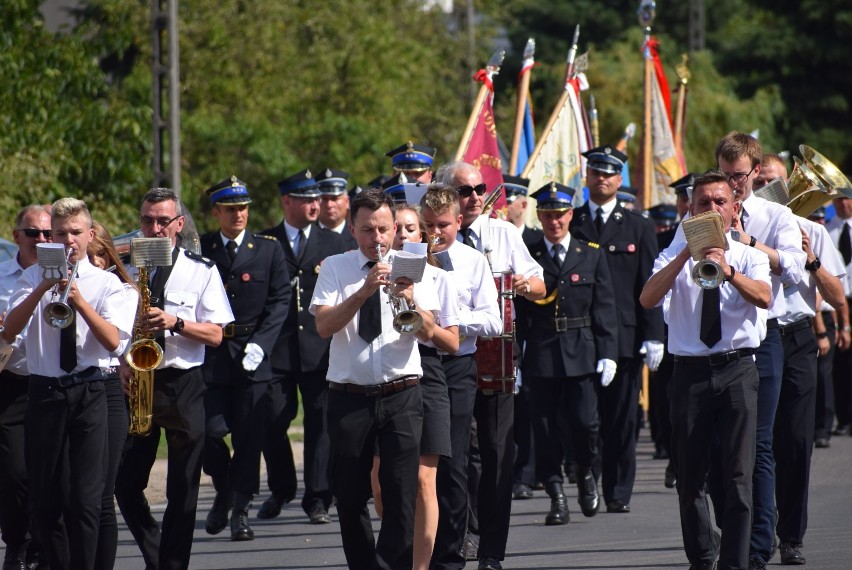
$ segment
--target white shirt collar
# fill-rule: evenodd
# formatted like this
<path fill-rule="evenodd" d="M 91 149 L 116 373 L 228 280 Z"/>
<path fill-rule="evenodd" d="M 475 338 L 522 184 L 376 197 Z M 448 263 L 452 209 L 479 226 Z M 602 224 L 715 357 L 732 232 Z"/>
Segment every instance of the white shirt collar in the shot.
<path fill-rule="evenodd" d="M 284 223 L 285 232 L 288 238 L 291 243 L 295 240 L 300 230 L 297 228 L 291 225 L 286 220 L 282 223 Z M 311 224 L 308 224 L 305 228 L 301 229 L 304 235 L 306 240 L 308 239 L 310 234 Z"/>
<path fill-rule="evenodd" d="M 232 240 L 220 232 L 220 237 L 222 241 L 223 246 L 227 246 L 228 241 L 234 241 L 237 245 L 237 247 L 240 247 L 245 237 L 245 230 L 243 230 Z"/>
<path fill-rule="evenodd" d="M 614 198 L 605 204 L 598 204 L 593 200 L 589 199 L 589 205 L 592 215 L 593 222 L 597 215 L 598 208 L 601 208 L 603 211 L 603 221 L 606 222 L 609 218 L 609 216 L 617 205 L 618 205 L 618 201 Z"/>
<path fill-rule="evenodd" d="M 562 255 L 568 251 L 571 239 L 571 235 L 570 232 L 567 232 L 565 237 L 559 242 L 562 246 Z M 552 254 L 552 249 L 555 244 L 549 240 L 545 236 L 544 241 L 547 247 L 547 251 Z"/>

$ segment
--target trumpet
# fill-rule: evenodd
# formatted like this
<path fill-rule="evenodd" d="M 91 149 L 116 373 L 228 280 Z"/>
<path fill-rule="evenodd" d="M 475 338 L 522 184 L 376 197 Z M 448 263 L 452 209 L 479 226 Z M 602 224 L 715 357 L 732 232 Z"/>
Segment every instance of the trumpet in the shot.
<path fill-rule="evenodd" d="M 691 276 L 694 282 L 703 289 L 711 289 L 718 288 L 724 280 L 725 276 L 722 268 L 720 264 L 709 259 L 702 259 L 695 264 L 692 271 Z"/>
<path fill-rule="evenodd" d="M 71 325 L 74 319 L 75 313 L 75 309 L 71 307 L 67 300 L 77 273 L 78 267 L 80 262 L 78 261 L 72 266 L 71 275 L 68 279 L 67 285 L 60 295 L 59 299 L 48 304 L 43 311 L 43 317 L 49 326 L 56 328 L 63 329 Z"/>
<path fill-rule="evenodd" d="M 385 285 L 384 290 L 388 298 L 388 303 L 390 304 L 393 316 L 393 327 L 396 332 L 402 334 L 413 334 L 418 332 L 423 326 L 423 318 L 417 311 L 413 309 L 405 298 L 395 295 L 391 292 L 390 285 Z M 384 262 L 381 249 L 381 244 L 376 244 L 376 250 L 379 264 Z"/>

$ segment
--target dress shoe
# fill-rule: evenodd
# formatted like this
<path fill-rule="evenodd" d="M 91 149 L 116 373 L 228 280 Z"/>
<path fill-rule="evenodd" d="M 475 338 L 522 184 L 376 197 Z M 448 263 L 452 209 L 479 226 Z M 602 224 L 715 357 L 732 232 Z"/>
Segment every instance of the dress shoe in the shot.
<path fill-rule="evenodd" d="M 792 543 L 782 542 L 780 545 L 780 556 L 782 565 L 802 565 L 806 564 L 806 560 L 800 549 L 801 549 L 801 545 Z"/>
<path fill-rule="evenodd" d="M 850 424 L 839 424 L 832 432 L 833 435 L 850 435 Z"/>
<path fill-rule="evenodd" d="M 2 570 L 28 570 L 28 566 L 24 561 L 16 559 L 8 559 L 3 562 Z"/>
<path fill-rule="evenodd" d="M 758 558 L 751 558 L 749 561 L 749 567 L 748 565 L 749 570 L 763 570 L 767 567 L 765 562 Z"/>
<path fill-rule="evenodd" d="M 215 535 L 220 533 L 228 524 L 228 516 L 232 505 L 229 493 L 216 493 L 212 506 L 206 518 L 205 530 L 208 534 Z"/>
<path fill-rule="evenodd" d="M 593 517 L 598 513 L 599 507 L 599 497 L 594 476 L 589 472 L 582 480 L 578 482 L 578 502 L 581 508 L 583 515 L 587 517 Z"/>
<path fill-rule="evenodd" d="M 532 489 L 524 483 L 518 482 L 513 485 L 513 500 L 521 500 L 532 499 L 534 496 Z"/>
<path fill-rule="evenodd" d="M 814 444 L 816 448 L 829 448 L 830 446 L 830 442 L 828 438 L 818 438 L 817 440 L 816 438 Z"/>
<path fill-rule="evenodd" d="M 675 488 L 677 483 L 677 479 L 676 472 L 672 463 L 670 461 L 667 466 L 665 471 L 664 482 L 664 486 L 667 488 Z"/>
<path fill-rule="evenodd" d="M 265 501 L 264 501 L 257 513 L 257 518 L 264 520 L 275 518 L 279 516 L 283 506 L 287 501 L 274 493 Z"/>
<path fill-rule="evenodd" d="M 608 503 L 607 504 L 607 513 L 630 513 L 630 506 L 620 501 L 613 501 Z"/>
<path fill-rule="evenodd" d="M 500 561 L 496 559 L 492 558 L 483 558 L 479 561 L 478 570 L 502 570 L 502 565 Z"/>
<path fill-rule="evenodd" d="M 254 539 L 254 533 L 248 524 L 248 514 L 246 510 L 235 510 L 230 519 L 231 537 L 231 541 L 249 541 Z"/>
<path fill-rule="evenodd" d="M 669 456 L 665 449 L 661 447 L 657 447 L 652 457 L 655 460 L 665 460 L 669 459 Z"/>
<path fill-rule="evenodd" d="M 324 507 L 320 506 L 314 506 L 310 511 L 308 515 L 309 519 L 312 524 L 327 524 L 332 522 L 331 518 L 327 511 Z"/>
<path fill-rule="evenodd" d="M 464 544 L 462 548 L 461 556 L 467 561 L 476 561 L 478 558 L 479 540 L 479 536 L 471 532 L 467 532 L 465 538 Z"/>
<path fill-rule="evenodd" d="M 717 566 L 716 567 L 716 562 L 705 562 L 707 563 L 691 564 L 688 570 L 715 570 Z"/>

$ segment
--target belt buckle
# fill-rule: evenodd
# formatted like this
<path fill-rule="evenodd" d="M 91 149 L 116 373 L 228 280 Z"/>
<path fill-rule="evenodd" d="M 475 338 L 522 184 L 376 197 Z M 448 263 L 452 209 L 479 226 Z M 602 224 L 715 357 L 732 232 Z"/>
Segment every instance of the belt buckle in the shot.
<path fill-rule="evenodd" d="M 234 330 L 235 330 L 234 323 L 227 323 L 223 328 L 223 336 L 227 338 L 231 338 L 235 335 Z"/>
<path fill-rule="evenodd" d="M 376 396 L 384 394 L 384 384 L 373 384 L 371 385 L 365 385 L 363 388 L 363 394 L 367 396 Z"/>
<path fill-rule="evenodd" d="M 567 327 L 567 317 L 555 317 L 555 328 L 556 332 L 567 332 L 568 328 Z"/>

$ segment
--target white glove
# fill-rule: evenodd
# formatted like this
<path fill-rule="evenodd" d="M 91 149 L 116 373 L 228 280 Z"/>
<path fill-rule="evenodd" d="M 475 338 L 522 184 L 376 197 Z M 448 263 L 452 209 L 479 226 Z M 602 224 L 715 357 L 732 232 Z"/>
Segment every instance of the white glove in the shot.
<path fill-rule="evenodd" d="M 601 384 L 604 388 L 610 385 L 614 378 L 616 372 L 617 366 L 615 361 L 608 359 L 600 359 L 597 363 L 596 373 L 597 372 L 601 374 Z"/>
<path fill-rule="evenodd" d="M 664 352 L 664 344 L 658 341 L 649 340 L 647 341 L 643 341 L 641 349 L 639 351 L 640 354 L 644 355 L 644 361 L 650 371 L 656 371 L 658 368 L 662 360 Z"/>
<path fill-rule="evenodd" d="M 263 359 L 264 355 L 263 349 L 258 345 L 254 343 L 248 343 L 245 348 L 245 356 L 242 362 L 242 366 L 246 371 L 251 372 L 255 371 L 259 366 Z"/>

